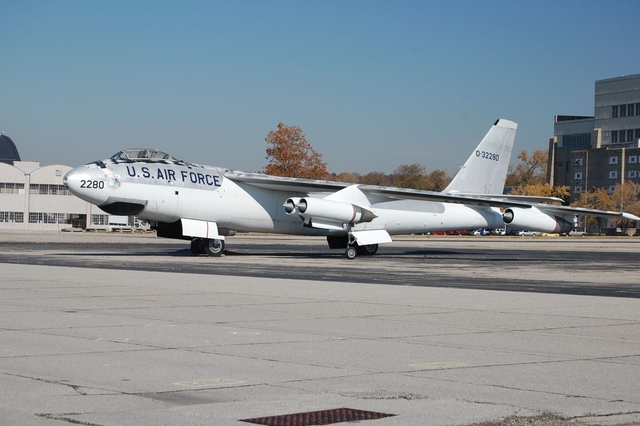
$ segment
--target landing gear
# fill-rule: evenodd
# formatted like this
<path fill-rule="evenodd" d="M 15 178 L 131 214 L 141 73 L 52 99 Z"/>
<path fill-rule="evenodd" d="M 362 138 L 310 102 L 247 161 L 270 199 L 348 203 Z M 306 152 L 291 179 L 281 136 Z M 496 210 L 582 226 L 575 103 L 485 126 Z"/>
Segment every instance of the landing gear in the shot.
<path fill-rule="evenodd" d="M 224 240 L 218 239 L 205 239 L 205 253 L 213 257 L 217 257 L 221 256 L 224 252 L 225 244 Z"/>
<path fill-rule="evenodd" d="M 368 245 L 360 246 L 356 243 L 355 247 L 358 254 L 361 255 L 373 255 L 377 253 L 378 249 L 378 244 L 372 244 Z"/>
<path fill-rule="evenodd" d="M 191 244 L 190 249 L 192 254 L 196 255 L 200 254 L 204 254 L 204 250 L 203 243 L 201 238 L 195 238 L 191 240 Z"/>
<path fill-rule="evenodd" d="M 346 237 L 346 244 L 345 257 L 350 260 L 354 259 L 358 255 L 373 255 L 377 253 L 378 249 L 378 244 L 359 245 L 355 237 L 349 232 Z M 330 243 L 331 246 L 331 240 Z"/>
<path fill-rule="evenodd" d="M 373 244 L 361 246 L 356 243 L 352 243 L 354 244 L 348 246 L 345 252 L 346 258 L 350 260 L 354 259 L 358 255 L 368 255 L 370 256 L 376 254 L 378 250 L 378 244 Z"/>
<path fill-rule="evenodd" d="M 218 239 L 211 239 L 195 238 L 191 241 L 191 245 L 190 249 L 193 254 L 207 254 L 213 257 L 217 257 L 221 256 L 224 252 L 225 244 L 224 240 Z"/>
<path fill-rule="evenodd" d="M 350 246 L 346 248 L 345 254 L 346 258 L 350 260 L 355 259 L 357 252 L 356 248 L 354 246 Z"/>

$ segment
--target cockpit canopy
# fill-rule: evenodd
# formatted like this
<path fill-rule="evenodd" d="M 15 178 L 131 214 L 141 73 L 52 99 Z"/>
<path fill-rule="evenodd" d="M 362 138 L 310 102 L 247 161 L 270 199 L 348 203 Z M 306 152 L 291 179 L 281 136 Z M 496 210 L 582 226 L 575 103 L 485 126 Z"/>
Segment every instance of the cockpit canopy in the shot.
<path fill-rule="evenodd" d="M 136 148 L 132 149 L 128 149 L 120 151 L 109 158 L 114 161 L 139 160 L 161 160 L 177 161 L 172 156 L 164 152 L 152 149 L 140 148 Z"/>

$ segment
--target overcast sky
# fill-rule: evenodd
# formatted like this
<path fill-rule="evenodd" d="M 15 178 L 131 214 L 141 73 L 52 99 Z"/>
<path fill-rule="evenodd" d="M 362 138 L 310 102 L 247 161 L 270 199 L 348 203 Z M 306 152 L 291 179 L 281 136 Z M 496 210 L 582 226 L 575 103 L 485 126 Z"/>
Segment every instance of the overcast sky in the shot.
<path fill-rule="evenodd" d="M 73 166 L 108 157 L 124 148 L 145 147 L 160 149 L 187 161 L 257 172 L 266 165 L 264 137 L 281 122 L 301 127 L 315 150 L 322 154 L 330 172 L 392 172 L 398 165 L 420 163 L 430 170 L 439 169 L 455 172 L 497 118 L 509 118 L 519 123 L 515 151 L 547 148 L 555 114 L 593 115 L 595 80 L 640 73 L 640 46 L 638 39 L 640 3 L 636 0 L 606 2 L 584 1 L 314 1 L 83 1 L 0 0 L 0 129 L 14 140 L 23 160 Z"/>

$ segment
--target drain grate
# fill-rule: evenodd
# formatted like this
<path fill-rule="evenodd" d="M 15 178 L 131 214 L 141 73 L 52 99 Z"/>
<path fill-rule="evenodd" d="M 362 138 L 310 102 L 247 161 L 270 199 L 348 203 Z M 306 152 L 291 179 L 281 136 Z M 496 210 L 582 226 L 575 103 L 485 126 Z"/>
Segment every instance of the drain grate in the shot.
<path fill-rule="evenodd" d="M 300 426 L 327 425 L 344 422 L 348 422 L 366 420 L 372 420 L 395 416 L 394 414 L 390 414 L 368 411 L 345 408 L 334 409 L 311 412 L 274 416 L 239 420 L 244 422 L 270 426 Z"/>

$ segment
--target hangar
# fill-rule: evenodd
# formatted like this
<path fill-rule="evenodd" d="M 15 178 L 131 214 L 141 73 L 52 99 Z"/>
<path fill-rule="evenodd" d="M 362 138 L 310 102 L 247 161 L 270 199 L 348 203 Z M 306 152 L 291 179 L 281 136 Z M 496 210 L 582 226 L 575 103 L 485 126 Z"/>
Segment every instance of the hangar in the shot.
<path fill-rule="evenodd" d="M 114 220 L 122 226 L 122 219 L 113 218 L 99 208 L 72 195 L 62 183 L 63 176 L 73 167 L 61 165 L 40 166 L 40 162 L 22 161 L 15 143 L 3 133 L 0 137 L 0 229 L 33 230 L 59 230 L 68 228 L 81 229 L 108 229 Z M 125 225 L 129 219 L 125 219 Z"/>

